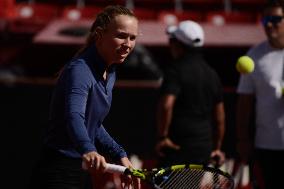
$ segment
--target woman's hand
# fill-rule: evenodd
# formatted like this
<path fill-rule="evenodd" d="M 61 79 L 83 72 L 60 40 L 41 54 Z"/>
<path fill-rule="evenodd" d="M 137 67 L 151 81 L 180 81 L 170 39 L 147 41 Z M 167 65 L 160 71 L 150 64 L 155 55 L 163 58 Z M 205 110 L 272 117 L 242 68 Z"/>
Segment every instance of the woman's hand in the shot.
<path fill-rule="evenodd" d="M 83 154 L 82 159 L 82 168 L 86 170 L 93 169 L 100 171 L 104 171 L 106 168 L 106 162 L 105 158 L 96 152 L 95 151 L 91 151 L 93 152 L 90 152 Z"/>
<path fill-rule="evenodd" d="M 129 189 L 131 188 L 136 189 L 141 189 L 141 181 L 140 179 L 136 177 L 126 176 L 123 175 L 121 178 L 121 180 L 122 188 Z M 121 158 L 120 162 L 122 165 L 131 169 L 132 168 L 134 168 L 132 164 L 128 158 L 126 157 L 122 158 Z"/>

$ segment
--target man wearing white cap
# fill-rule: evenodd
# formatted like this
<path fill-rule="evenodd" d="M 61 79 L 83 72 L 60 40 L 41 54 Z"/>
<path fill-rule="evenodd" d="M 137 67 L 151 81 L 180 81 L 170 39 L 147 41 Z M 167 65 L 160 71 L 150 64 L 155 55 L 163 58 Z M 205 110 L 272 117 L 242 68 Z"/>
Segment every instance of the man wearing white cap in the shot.
<path fill-rule="evenodd" d="M 160 91 L 160 98 L 158 106 L 157 122 L 158 126 L 158 141 L 156 147 L 157 152 L 160 158 L 159 162 L 161 166 L 186 163 L 208 164 L 213 157 L 217 159 L 219 164 L 224 163 L 225 155 L 221 150 L 225 127 L 225 116 L 224 109 L 222 85 L 216 72 L 208 66 L 202 55 L 201 50 L 204 43 L 204 32 L 202 28 L 198 23 L 191 21 L 182 21 L 176 26 L 171 26 L 166 30 L 169 38 L 169 47 L 174 61 L 165 72 L 163 82 Z M 213 133 L 215 127 L 217 132 Z"/>

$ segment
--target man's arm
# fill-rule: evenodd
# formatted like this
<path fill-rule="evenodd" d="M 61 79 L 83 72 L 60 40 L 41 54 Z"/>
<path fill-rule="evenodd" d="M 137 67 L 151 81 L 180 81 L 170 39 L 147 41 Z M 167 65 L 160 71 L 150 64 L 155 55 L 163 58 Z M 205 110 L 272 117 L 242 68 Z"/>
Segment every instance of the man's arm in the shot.
<path fill-rule="evenodd" d="M 225 132 L 225 117 L 224 104 L 225 103 L 221 102 L 217 104 L 214 109 L 214 117 L 216 124 L 216 134 L 214 139 L 215 145 L 215 149 L 217 150 L 221 150 L 223 140 Z"/>
<path fill-rule="evenodd" d="M 172 113 L 174 105 L 176 99 L 175 95 L 169 95 L 171 94 L 162 96 L 160 100 L 158 105 L 157 116 L 158 133 L 158 137 L 160 138 L 167 137 L 170 125 L 172 118 Z"/>
<path fill-rule="evenodd" d="M 158 106 L 157 115 L 158 135 L 158 142 L 156 146 L 156 150 L 159 156 L 164 156 L 163 149 L 168 148 L 178 150 L 180 147 L 172 142 L 168 135 L 169 134 L 169 130 L 172 119 L 172 115 L 174 104 L 176 99 L 175 95 L 168 94 L 163 96 L 162 96 L 159 102 Z"/>
<path fill-rule="evenodd" d="M 214 108 L 214 119 L 216 127 L 213 140 L 214 140 L 214 148 L 211 154 L 211 157 L 214 163 L 218 166 L 222 165 L 225 161 L 225 154 L 221 151 L 224 136 L 225 132 L 225 117 L 224 102 L 222 101 L 218 103 L 217 103 Z M 217 162 L 214 162 L 215 161 Z"/>

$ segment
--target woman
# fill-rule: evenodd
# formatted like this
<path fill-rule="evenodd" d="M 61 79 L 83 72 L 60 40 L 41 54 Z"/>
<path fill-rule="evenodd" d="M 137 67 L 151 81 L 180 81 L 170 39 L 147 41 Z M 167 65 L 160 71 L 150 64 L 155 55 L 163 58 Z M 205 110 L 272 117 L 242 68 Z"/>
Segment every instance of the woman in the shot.
<path fill-rule="evenodd" d="M 83 170 L 81 164 L 84 163 L 89 171 L 94 170 L 104 171 L 106 164 L 106 160 L 105 156 L 120 164 L 129 167 L 133 167 L 126 153 L 120 145 L 116 143 L 103 127 L 102 123 L 109 111 L 111 105 L 112 95 L 112 90 L 115 80 L 115 65 L 123 63 L 125 59 L 134 48 L 138 31 L 138 21 L 131 11 L 124 7 L 120 6 L 108 6 L 97 17 L 91 28 L 85 45 L 67 65 L 62 69 L 52 97 L 50 117 L 50 123 L 45 136 L 44 143 L 44 147 L 37 176 L 38 183 L 37 188 L 45 189 L 64 188 L 92 188 L 89 184 L 90 180 L 88 172 Z M 128 178 L 123 180 L 122 184 L 127 186 L 133 183 L 134 188 L 140 188 L 140 180 Z"/>

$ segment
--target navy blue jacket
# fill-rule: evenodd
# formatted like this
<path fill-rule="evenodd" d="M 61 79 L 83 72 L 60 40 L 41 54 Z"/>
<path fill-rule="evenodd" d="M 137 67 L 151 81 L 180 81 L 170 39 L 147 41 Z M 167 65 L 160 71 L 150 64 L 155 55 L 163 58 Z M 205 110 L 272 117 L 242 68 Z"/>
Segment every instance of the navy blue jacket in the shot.
<path fill-rule="evenodd" d="M 45 144 L 49 147 L 58 151 L 70 157 L 80 157 L 85 153 L 92 151 L 97 151 L 102 154 L 109 154 L 114 160 L 118 160 L 121 158 L 126 156 L 126 153 L 120 145 L 116 143 L 112 137 L 106 131 L 102 124 L 111 107 L 112 95 L 112 91 L 115 81 L 115 71 L 113 67 L 109 67 L 107 80 L 103 80 L 103 74 L 106 69 L 106 65 L 97 52 L 95 45 L 93 45 L 85 50 L 82 54 L 70 61 L 64 68 L 59 78 L 53 94 L 50 110 L 49 128 L 48 128 L 45 139 Z"/>

